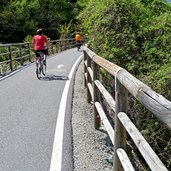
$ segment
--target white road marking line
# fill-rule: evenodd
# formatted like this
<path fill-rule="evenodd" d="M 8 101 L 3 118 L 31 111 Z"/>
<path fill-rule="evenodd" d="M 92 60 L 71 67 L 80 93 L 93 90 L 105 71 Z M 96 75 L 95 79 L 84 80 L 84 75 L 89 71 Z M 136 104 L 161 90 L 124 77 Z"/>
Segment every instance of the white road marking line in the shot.
<path fill-rule="evenodd" d="M 61 64 L 57 66 L 57 69 L 59 69 L 65 66 Z"/>
<path fill-rule="evenodd" d="M 50 171 L 61 171 L 62 165 L 62 155 L 63 137 L 64 126 L 65 114 L 66 104 L 68 92 L 72 76 L 76 67 L 83 56 L 82 54 L 77 60 L 73 66 L 69 74 L 68 78 L 69 78 L 66 82 L 63 92 L 60 104 L 57 120 L 56 125 L 54 140 L 52 154 L 51 158 Z"/>

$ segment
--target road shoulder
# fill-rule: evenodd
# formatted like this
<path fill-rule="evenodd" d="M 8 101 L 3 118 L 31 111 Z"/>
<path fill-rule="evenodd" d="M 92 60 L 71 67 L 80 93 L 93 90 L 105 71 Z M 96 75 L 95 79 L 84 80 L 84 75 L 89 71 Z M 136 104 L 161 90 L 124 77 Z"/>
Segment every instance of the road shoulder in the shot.
<path fill-rule="evenodd" d="M 103 127 L 102 126 L 99 130 L 95 130 L 93 124 L 93 106 L 90 104 L 86 102 L 86 89 L 84 86 L 84 69 L 83 62 L 81 62 L 76 73 L 75 79 L 74 90 L 73 98 L 72 119 L 73 143 L 73 153 L 74 167 L 74 171 L 107 171 L 112 170 L 112 166 L 110 162 L 109 161 L 112 155 L 111 152 L 111 146 L 107 145 L 108 140 L 107 142 L 108 137 Z"/>

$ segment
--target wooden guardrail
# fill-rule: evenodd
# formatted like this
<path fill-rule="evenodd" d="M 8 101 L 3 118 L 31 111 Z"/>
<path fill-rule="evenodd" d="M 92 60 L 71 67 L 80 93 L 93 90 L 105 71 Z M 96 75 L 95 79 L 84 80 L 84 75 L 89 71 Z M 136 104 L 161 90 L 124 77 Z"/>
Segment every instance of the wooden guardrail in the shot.
<path fill-rule="evenodd" d="M 113 171 L 133 171 L 135 170 L 126 152 L 126 141 L 127 137 L 126 134 L 128 133 L 137 147 L 140 153 L 146 162 L 149 168 L 153 171 L 168 171 L 167 169 L 153 150 L 144 138 L 139 131 L 131 121 L 127 115 L 128 103 L 128 92 L 141 103 L 144 107 L 150 111 L 161 121 L 167 125 L 170 130 L 171 128 L 171 102 L 167 100 L 162 96 L 153 91 L 152 89 L 134 77 L 124 69 L 106 60 L 92 52 L 89 48 L 85 47 L 84 50 L 84 63 L 85 81 L 85 85 L 87 88 L 87 101 L 93 103 L 94 109 L 94 127 L 99 128 L 102 121 L 105 127 L 108 134 L 114 146 L 114 150 Z M 107 72 L 114 78 L 115 83 L 114 92 L 115 98 L 112 97 L 100 81 L 100 69 L 103 69 Z M 100 96 L 103 96 L 107 104 L 108 108 L 115 113 L 114 118 L 114 126 L 110 124 L 107 115 L 104 110 L 103 106 L 101 102 Z"/>
<path fill-rule="evenodd" d="M 33 48 L 33 43 L 28 42 L 26 43 L 20 43 L 4 44 L 0 44 L 0 76 L 2 76 L 10 72 L 15 70 L 19 67 L 20 67 L 29 62 L 35 61 L 34 60 L 35 54 Z M 49 42 L 48 49 L 49 54 L 53 54 L 65 50 L 69 48 L 72 48 L 75 44 L 75 40 L 72 38 L 73 39 L 56 40 L 52 40 Z"/>

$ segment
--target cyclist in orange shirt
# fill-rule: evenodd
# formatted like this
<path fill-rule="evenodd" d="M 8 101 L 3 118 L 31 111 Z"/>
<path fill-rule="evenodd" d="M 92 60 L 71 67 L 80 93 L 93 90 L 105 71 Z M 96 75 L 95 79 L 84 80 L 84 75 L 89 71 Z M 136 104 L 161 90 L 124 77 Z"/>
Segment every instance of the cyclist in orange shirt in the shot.
<path fill-rule="evenodd" d="M 81 36 L 78 32 L 75 36 L 75 38 L 76 42 L 81 42 Z"/>
<path fill-rule="evenodd" d="M 79 33 L 76 33 L 75 38 L 77 48 L 78 52 L 81 46 L 82 37 L 81 36 Z"/>

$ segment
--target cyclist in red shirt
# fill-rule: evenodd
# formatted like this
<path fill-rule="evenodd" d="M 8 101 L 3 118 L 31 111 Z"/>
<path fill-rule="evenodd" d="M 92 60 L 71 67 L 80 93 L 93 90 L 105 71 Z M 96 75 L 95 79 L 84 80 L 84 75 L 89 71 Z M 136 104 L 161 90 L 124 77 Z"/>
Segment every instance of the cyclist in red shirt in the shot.
<path fill-rule="evenodd" d="M 35 35 L 32 41 L 34 44 L 34 48 L 36 56 L 36 66 L 38 61 L 38 60 L 40 56 L 38 52 L 41 52 L 45 54 L 46 56 L 47 54 L 47 49 L 45 49 L 45 44 L 49 42 L 48 41 L 47 37 L 43 35 L 43 31 L 42 29 L 38 29 L 37 31 L 37 35 Z"/>

